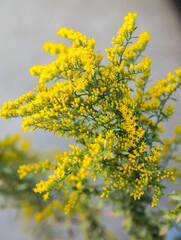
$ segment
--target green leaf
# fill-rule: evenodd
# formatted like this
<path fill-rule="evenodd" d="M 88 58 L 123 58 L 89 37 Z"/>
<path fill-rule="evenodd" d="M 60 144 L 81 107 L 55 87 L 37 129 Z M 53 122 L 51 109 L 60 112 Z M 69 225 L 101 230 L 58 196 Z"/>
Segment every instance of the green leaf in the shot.
<path fill-rule="evenodd" d="M 148 135 L 150 138 L 156 136 L 158 134 L 154 132 L 150 132 L 152 133 L 148 133 Z"/>
<path fill-rule="evenodd" d="M 177 102 L 178 100 L 172 97 L 169 99 Z"/>
<path fill-rule="evenodd" d="M 86 117 L 86 118 L 88 122 L 92 122 L 94 120 L 92 118 L 88 117 Z"/>
<path fill-rule="evenodd" d="M 166 119 L 168 119 L 168 116 L 162 112 L 161 111 L 161 115 Z"/>
<path fill-rule="evenodd" d="M 98 88 L 98 84 L 96 80 L 94 78 L 94 82 L 95 88 Z"/>
<path fill-rule="evenodd" d="M 119 131 L 121 130 L 118 128 L 114 128 L 110 130 Z"/>
<path fill-rule="evenodd" d="M 172 198 L 170 199 L 177 201 L 181 201 L 181 196 L 174 195 L 169 197 Z"/>
<path fill-rule="evenodd" d="M 95 118 L 101 114 L 101 110 L 100 110 L 95 114 L 94 118 L 95 116 Z"/>
<path fill-rule="evenodd" d="M 158 142 L 162 144 L 164 143 L 159 139 L 157 138 L 153 138 L 152 141 L 154 142 Z"/>
<path fill-rule="evenodd" d="M 129 152 L 125 151 L 119 151 L 119 153 L 121 153 L 123 155 L 129 155 Z"/>

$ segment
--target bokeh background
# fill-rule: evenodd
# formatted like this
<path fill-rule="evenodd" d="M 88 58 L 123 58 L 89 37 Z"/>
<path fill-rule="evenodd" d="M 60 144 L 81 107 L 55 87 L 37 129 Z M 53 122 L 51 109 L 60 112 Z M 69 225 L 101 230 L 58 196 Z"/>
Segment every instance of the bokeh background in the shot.
<path fill-rule="evenodd" d="M 137 12 L 138 16 L 136 21 L 138 26 L 138 34 L 144 30 L 148 30 L 152 38 L 148 48 L 144 54 L 153 59 L 152 66 L 152 73 L 151 77 L 155 83 L 157 79 L 166 77 L 167 72 L 172 72 L 181 65 L 181 28 L 180 1 L 174 0 L 50 0 L 0 0 L 0 101 L 1 106 L 4 101 L 16 99 L 21 95 L 33 89 L 37 83 L 37 78 L 29 75 L 29 68 L 35 64 L 46 64 L 55 59 L 43 51 L 42 46 L 46 41 L 60 42 L 62 39 L 56 35 L 56 31 L 65 26 L 81 32 L 91 37 L 95 36 L 96 44 L 96 50 L 100 50 L 105 55 L 104 49 L 110 46 L 111 39 L 123 22 L 123 16 L 130 12 Z M 0 240 L 36 240 L 22 231 L 23 224 L 19 221 L 15 210 L 0 210 Z M 31 139 L 33 148 L 43 151 L 53 147 L 58 147 L 66 150 L 70 149 L 67 145 L 74 142 L 70 140 L 68 141 L 63 138 L 54 137 L 51 133 L 46 134 L 42 131 L 38 131 L 24 134 Z M 23 133 L 21 129 L 21 119 L 6 120 L 0 119 L 0 139 L 3 139 L 5 135 L 17 132 Z M 166 134 L 170 136 L 173 130 L 173 125 L 178 124 L 181 114 L 181 92 L 175 95 L 178 100 L 176 104 L 174 118 L 167 124 L 168 130 Z M 111 220 L 107 223 L 114 232 L 124 240 L 127 240 L 126 236 L 122 232 L 119 221 Z"/>

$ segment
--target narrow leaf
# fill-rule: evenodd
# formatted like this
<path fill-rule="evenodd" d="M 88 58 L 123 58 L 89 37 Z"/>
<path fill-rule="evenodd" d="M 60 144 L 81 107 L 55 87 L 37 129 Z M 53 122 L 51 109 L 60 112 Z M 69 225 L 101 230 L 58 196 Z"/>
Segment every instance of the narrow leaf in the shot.
<path fill-rule="evenodd" d="M 170 199 L 177 201 L 181 201 L 181 196 L 174 195 L 169 197 L 172 198 Z"/>

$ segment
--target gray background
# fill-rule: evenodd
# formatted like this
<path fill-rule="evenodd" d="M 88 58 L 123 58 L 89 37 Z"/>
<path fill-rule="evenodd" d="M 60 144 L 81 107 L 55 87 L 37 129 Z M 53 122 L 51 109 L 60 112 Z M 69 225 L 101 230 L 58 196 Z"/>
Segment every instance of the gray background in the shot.
<path fill-rule="evenodd" d="M 0 0 L 0 28 L 1 32 L 0 37 L 0 105 L 7 100 L 13 100 L 25 93 L 32 90 L 36 86 L 37 78 L 29 75 L 29 68 L 35 64 L 46 64 L 55 59 L 43 51 L 42 46 L 46 41 L 58 42 L 63 40 L 56 35 L 56 31 L 61 27 L 73 28 L 91 37 L 95 36 L 96 44 L 96 50 L 100 50 L 104 55 L 104 49 L 110 46 L 111 39 L 123 22 L 123 15 L 130 11 L 139 13 L 136 21 L 139 28 L 137 32 L 138 33 L 147 29 L 152 37 L 148 50 L 144 53 L 153 59 L 152 68 L 152 77 L 153 81 L 165 77 L 167 73 L 181 66 L 181 30 L 180 19 L 175 9 L 169 0 L 65 0 L 8 0 Z M 12 210 L 0 210 L 0 240 L 31 240 L 33 239 L 22 232 L 21 223 L 17 220 L 16 211 Z M 64 138 L 53 137 L 51 133 L 46 134 L 42 131 L 37 131 L 33 133 L 26 133 L 25 135 L 30 137 L 33 147 L 44 151 L 52 147 L 59 147 L 68 150 L 68 143 L 73 141 L 66 142 Z M 0 135 L 1 140 L 5 135 L 17 132 L 22 133 L 20 119 L 4 120 L 0 118 L 0 124 L 1 128 Z M 167 135 L 171 135 L 174 124 L 178 124 L 181 111 L 180 105 L 181 101 L 180 92 L 175 95 L 179 101 L 176 104 L 176 111 L 174 119 L 168 124 L 166 124 L 168 128 Z M 121 233 L 119 221 L 114 221 L 114 223 L 110 221 L 110 229 L 113 229 L 118 235 L 121 234 L 123 240 L 127 238 Z"/>

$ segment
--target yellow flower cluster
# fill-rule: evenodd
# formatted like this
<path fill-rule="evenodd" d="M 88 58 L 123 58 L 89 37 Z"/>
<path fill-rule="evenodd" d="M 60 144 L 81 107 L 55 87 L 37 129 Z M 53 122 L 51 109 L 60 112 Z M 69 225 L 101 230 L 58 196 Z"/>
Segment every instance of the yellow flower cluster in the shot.
<path fill-rule="evenodd" d="M 145 101 L 142 105 L 142 111 L 152 111 L 160 108 L 160 104 L 163 103 L 165 103 L 170 97 L 173 93 L 175 91 L 180 87 L 180 82 L 179 77 L 171 73 L 168 73 L 167 79 L 158 80 L 158 82 L 157 84 L 150 87 L 146 93 L 145 91 L 144 98 L 145 96 Z M 168 119 L 174 113 L 173 109 L 173 105 L 169 105 L 164 111 L 164 112 Z M 176 72 L 178 71 L 177 69 Z"/>
<path fill-rule="evenodd" d="M 101 197 L 108 196 L 115 191 L 126 191 L 136 200 L 140 200 L 142 196 L 152 189 L 152 206 L 156 206 L 161 190 L 161 179 L 168 178 L 173 179 L 173 173 L 168 170 L 162 169 L 160 165 L 161 155 L 159 147 L 154 147 L 157 140 L 157 135 L 161 130 L 159 123 L 165 118 L 169 118 L 173 113 L 173 108 L 171 104 L 164 108 L 165 104 L 175 90 L 180 87 L 180 79 L 169 72 L 167 79 L 160 80 L 157 84 L 151 87 L 146 92 L 146 85 L 149 79 L 151 59 L 144 57 L 140 62 L 136 61 L 145 48 L 150 38 L 148 32 L 143 32 L 139 37 L 136 43 L 130 45 L 132 35 L 136 28 L 135 23 L 136 13 L 128 13 L 122 26 L 112 41 L 113 47 L 106 49 L 107 57 L 110 62 L 107 66 L 102 65 L 102 55 L 94 51 L 95 41 L 71 29 L 62 28 L 56 33 L 72 41 L 72 45 L 68 47 L 61 44 L 46 43 L 43 48 L 52 54 L 57 54 L 57 59 L 46 66 L 39 65 L 30 68 L 30 74 L 39 76 L 40 85 L 35 88 L 35 93 L 30 92 L 16 100 L 5 103 L 0 111 L 0 115 L 4 118 L 22 116 L 23 120 L 22 126 L 25 131 L 33 131 L 38 128 L 62 136 L 72 137 L 81 145 L 77 146 L 69 146 L 73 149 L 68 153 L 56 155 L 56 163 L 52 164 L 48 161 L 32 166 L 21 166 L 19 172 L 21 179 L 31 171 L 52 170 L 47 180 L 38 182 L 33 191 L 42 193 L 45 200 L 49 198 L 49 192 L 54 189 L 63 189 L 68 195 L 67 204 L 65 208 L 66 213 L 70 212 L 83 194 L 87 192 L 87 185 L 91 179 L 102 178 L 104 183 L 99 190 Z M 130 81 L 135 81 L 135 95 L 129 85 Z M 156 121 L 149 116 L 152 112 L 156 117 Z M 180 70 L 176 70 L 176 74 L 180 75 Z M 52 85 L 46 83 L 53 80 Z"/>
<path fill-rule="evenodd" d="M 121 62 L 118 57 L 122 58 L 122 56 L 125 51 L 126 46 L 128 45 L 129 41 L 131 38 L 132 34 L 135 29 L 135 19 L 137 15 L 136 13 L 128 13 L 128 15 L 124 17 L 125 22 L 123 23 L 122 27 L 118 30 L 117 35 L 117 36 L 112 38 L 112 42 L 111 43 L 115 46 L 105 50 L 106 51 L 107 57 L 110 61 L 112 63 L 116 66 L 120 64 Z"/>
<path fill-rule="evenodd" d="M 116 39 L 114 36 L 112 39 L 112 43 L 114 44 L 118 44 L 123 45 L 124 42 L 128 35 L 131 35 L 133 33 L 135 26 L 135 21 L 137 14 L 138 13 L 130 13 L 132 12 L 128 13 L 125 17 L 124 15 L 124 20 L 125 20 L 122 26 L 118 31 Z"/>
<path fill-rule="evenodd" d="M 67 48 L 68 50 L 67 46 L 62 43 L 57 43 L 47 42 L 43 45 L 43 49 L 47 52 L 48 52 L 53 55 L 57 55 L 67 52 Z"/>
<path fill-rule="evenodd" d="M 51 163 L 50 160 L 47 160 L 43 162 L 36 163 L 33 165 L 25 164 L 20 166 L 18 170 L 18 172 L 20 179 L 23 179 L 28 173 L 32 172 L 37 173 L 41 171 L 44 172 L 48 169 L 52 170 L 56 168 L 56 164 L 55 163 Z"/>
<path fill-rule="evenodd" d="M 130 60 L 129 61 L 134 59 L 138 57 L 140 53 L 141 52 L 142 52 L 144 48 L 145 48 L 147 43 L 151 38 L 151 37 L 147 31 L 144 32 L 139 35 L 139 38 L 137 42 L 131 45 L 127 48 L 126 48 L 124 52 L 124 58 L 125 56 L 126 60 Z"/>

